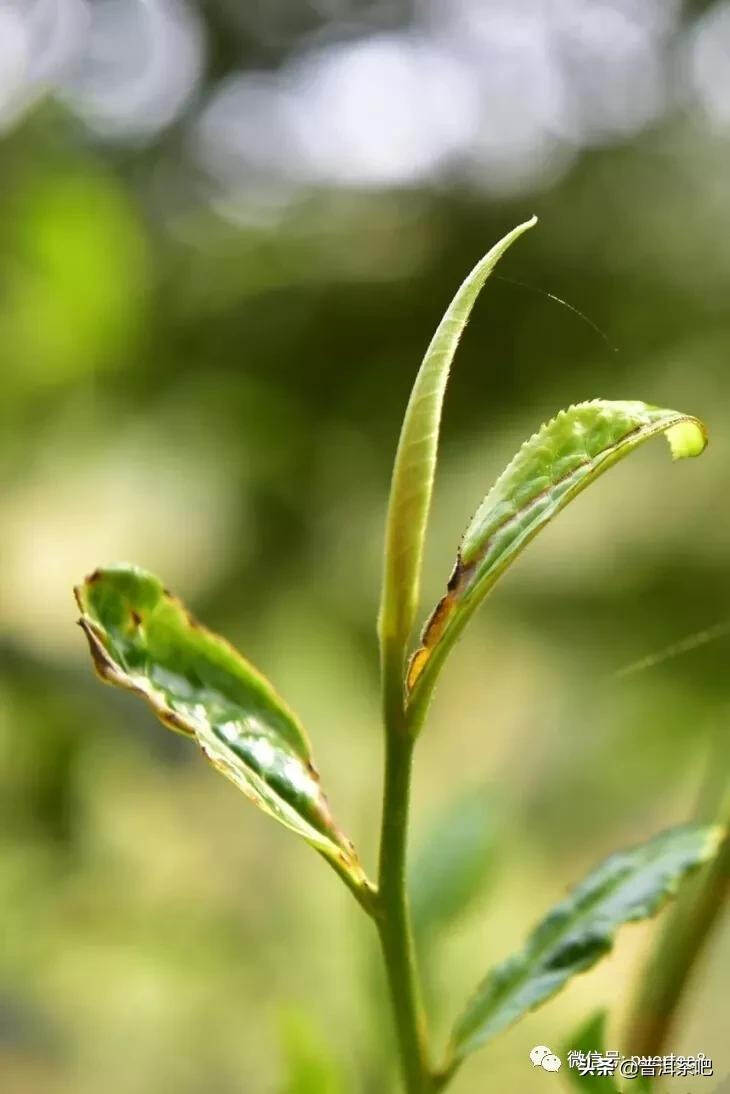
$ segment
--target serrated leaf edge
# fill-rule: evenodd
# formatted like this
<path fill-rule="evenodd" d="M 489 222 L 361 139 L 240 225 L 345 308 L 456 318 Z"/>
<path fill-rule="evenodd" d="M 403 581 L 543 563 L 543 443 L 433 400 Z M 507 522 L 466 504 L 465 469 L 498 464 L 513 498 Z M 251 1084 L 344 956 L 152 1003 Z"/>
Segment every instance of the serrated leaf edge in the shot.
<path fill-rule="evenodd" d="M 410 656 L 406 674 L 407 694 L 411 697 L 434 650 L 443 637 L 451 618 L 454 605 L 463 592 L 488 550 L 491 537 L 466 564 L 463 560 L 463 547 L 477 513 L 486 505 L 507 474 L 531 446 L 539 443 L 542 437 L 558 423 L 575 412 L 588 407 L 601 405 L 610 401 L 599 397 L 573 404 L 560 410 L 521 444 L 518 450 L 492 485 L 486 496 L 474 512 L 461 538 L 454 567 L 447 584 L 447 591 L 438 602 L 424 625 L 418 646 Z M 666 434 L 676 426 L 691 423 L 700 430 L 706 446 L 707 434 L 703 421 L 691 415 L 677 412 L 674 418 L 650 423 L 641 423 L 628 432 L 615 444 L 609 445 L 594 457 L 589 457 L 575 466 L 513 513 L 506 515 L 504 519 L 492 532 L 493 536 L 523 516 L 525 512 L 544 496 L 599 458 L 605 463 L 635 436 L 641 434 L 641 442 L 661 433 Z M 482 598 L 479 580 L 468 592 L 468 596 L 479 602 Z M 541 529 L 542 523 L 526 532 L 523 547 Z M 504 569 L 498 568 L 483 579 L 491 579 L 490 588 Z M 581 491 L 591 484 L 591 479 L 580 485 Z M 548 519 L 552 518 L 563 508 L 562 504 Z M 648 409 L 657 409 L 648 404 L 642 404 Z M 517 556 L 514 551 L 507 561 Z M 673 459 L 677 457 L 672 448 Z M 564 504 L 573 499 L 567 498 Z"/>
<path fill-rule="evenodd" d="M 612 951 L 617 933 L 625 925 L 655 918 L 668 902 L 676 896 L 680 885 L 686 877 L 711 861 L 728 834 L 728 829 L 722 825 L 704 825 L 705 840 L 700 855 L 681 872 L 669 878 L 666 885 L 657 895 L 655 903 L 649 905 L 649 911 L 637 914 L 621 921 L 605 937 L 606 947 L 603 953 L 589 964 L 573 973 L 568 979 L 496 1032 L 502 1032 L 553 998 L 575 977 L 589 971 L 601 958 Z M 493 974 L 512 958 L 519 960 L 522 950 L 492 968 L 485 976 L 469 998 L 461 1018 L 456 1023 L 451 1042 L 451 1054 L 454 1059 L 459 1060 L 479 1049 L 491 1039 L 492 1034 L 481 1040 L 474 1035 L 466 1040 L 463 1045 L 459 1045 L 457 1038 L 459 1023 L 468 1012 L 473 1002 L 478 999 L 483 988 Z M 561 902 L 546 913 L 529 935 L 525 945 L 528 945 L 533 933 L 542 925 L 549 916 L 558 912 L 565 902 Z M 571 889 L 566 901 L 590 878 L 592 870 L 584 880 Z M 645 845 L 641 843 L 614 854 L 623 855 L 639 849 Z M 571 928 L 583 918 L 589 916 L 592 909 L 588 909 L 571 922 Z M 668 831 L 679 831 L 692 825 L 683 825 Z M 611 856 L 594 869 L 598 869 L 615 856 Z M 518 981 L 522 982 L 529 978 L 529 971 Z"/>

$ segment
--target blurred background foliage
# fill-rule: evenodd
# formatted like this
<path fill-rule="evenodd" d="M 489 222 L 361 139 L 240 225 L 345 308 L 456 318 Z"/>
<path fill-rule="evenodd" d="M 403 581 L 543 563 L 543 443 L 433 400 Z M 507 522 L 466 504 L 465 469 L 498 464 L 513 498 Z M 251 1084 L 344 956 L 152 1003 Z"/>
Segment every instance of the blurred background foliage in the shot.
<path fill-rule="evenodd" d="M 671 467 L 659 442 L 614 471 L 542 536 L 492 597 L 445 673 L 420 750 L 415 791 L 416 916 L 435 1028 L 442 1034 L 478 975 L 517 945 L 542 911 L 603 854 L 692 813 L 710 734 L 728 724 L 727 636 L 636 674 L 615 675 L 625 664 L 730 617 L 730 367 L 730 186 L 730 4 L 648 0 L 7 0 L 0 5 L 1 279 L 0 521 L 0 1087 L 9 1094 L 334 1093 L 394 1090 L 388 1019 L 371 930 L 329 870 L 246 803 L 132 699 L 99 686 L 74 623 L 71 585 L 98 564 L 127 558 L 153 570 L 263 669 L 306 721 L 336 814 L 374 865 L 381 755 L 374 625 L 389 469 L 408 388 L 430 333 L 467 268 L 506 230 L 535 211 L 541 223 L 506 259 L 479 303 L 460 350 L 449 396 L 427 562 L 424 609 L 440 594 L 466 519 L 518 444 L 559 407 L 592 396 L 643 399 L 703 416 L 712 440 L 703 460 Z M 627 929 L 611 958 L 463 1068 L 454 1092 L 539 1089 L 526 1057 L 534 1042 L 559 1045 L 599 1005 L 622 1006 L 656 927 Z M 728 1071 L 726 1015 L 730 935 L 724 922 L 694 979 L 671 1049 L 713 1055 L 720 1078 Z M 614 1019 L 608 1047 L 630 1047 Z M 534 289 L 564 298 L 590 322 Z"/>

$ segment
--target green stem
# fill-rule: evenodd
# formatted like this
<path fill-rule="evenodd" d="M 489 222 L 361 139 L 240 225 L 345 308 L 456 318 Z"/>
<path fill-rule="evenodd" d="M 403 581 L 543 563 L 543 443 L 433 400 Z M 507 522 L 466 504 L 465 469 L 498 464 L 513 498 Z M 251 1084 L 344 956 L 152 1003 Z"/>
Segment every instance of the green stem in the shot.
<path fill-rule="evenodd" d="M 386 764 L 379 886 L 381 915 L 378 924 L 398 1038 L 405 1085 L 408 1094 L 425 1094 L 433 1089 L 427 1053 L 425 1021 L 418 991 L 414 948 L 406 896 L 406 843 L 413 741 L 405 735 L 388 734 L 386 741 Z"/>
<path fill-rule="evenodd" d="M 675 904 L 645 969 L 626 1033 L 626 1040 L 633 1052 L 648 1056 L 661 1055 L 666 1048 L 679 1006 L 697 961 L 705 947 L 730 892 L 730 839 L 727 835 L 715 858 L 688 887 Z M 727 746 L 722 742 L 712 750 L 707 787 L 701 796 L 699 820 L 714 821 L 727 825 L 730 820 L 730 789 L 727 784 Z"/>
<path fill-rule="evenodd" d="M 418 983 L 415 954 L 407 897 L 406 876 L 406 856 L 412 761 L 415 740 L 408 727 L 403 707 L 401 677 L 396 660 L 385 655 L 383 666 L 385 738 L 385 772 L 381 837 L 377 924 L 382 948 L 398 1040 L 406 1094 L 431 1094 L 435 1089 L 429 1061 L 426 1026 Z"/>

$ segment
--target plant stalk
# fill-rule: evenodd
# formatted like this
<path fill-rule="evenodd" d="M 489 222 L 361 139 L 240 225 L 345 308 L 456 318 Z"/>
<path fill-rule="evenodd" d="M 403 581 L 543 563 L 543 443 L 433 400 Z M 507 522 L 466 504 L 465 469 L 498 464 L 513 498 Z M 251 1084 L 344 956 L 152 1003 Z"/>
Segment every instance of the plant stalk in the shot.
<path fill-rule="evenodd" d="M 658 942 L 645 968 L 626 1032 L 626 1040 L 633 1052 L 648 1056 L 661 1055 L 667 1047 L 669 1038 L 678 1010 L 694 968 L 730 895 L 730 838 L 728 834 L 714 860 L 705 867 L 677 901 L 666 921 Z M 730 822 L 730 787 L 727 781 L 727 744 L 719 737 L 711 751 L 708 777 L 698 810 L 698 818 L 704 822 L 716 821 L 727 826 Z"/>
<path fill-rule="evenodd" d="M 661 1055 L 666 1047 L 678 1008 L 694 966 L 705 946 L 727 898 L 730 887 L 730 839 L 726 838 L 720 852 L 677 906 L 675 914 L 668 919 L 656 950 L 647 968 L 644 981 L 627 1033 L 633 1052 L 648 1056 Z"/>
<path fill-rule="evenodd" d="M 420 995 L 413 938 L 407 897 L 406 860 L 412 760 L 415 741 L 408 727 L 403 706 L 401 677 L 399 671 L 389 672 L 387 656 L 383 666 L 385 736 L 385 771 L 381 836 L 377 923 L 385 965 L 397 1035 L 406 1094 L 431 1094 L 436 1088 L 430 1067 L 425 1017 Z"/>

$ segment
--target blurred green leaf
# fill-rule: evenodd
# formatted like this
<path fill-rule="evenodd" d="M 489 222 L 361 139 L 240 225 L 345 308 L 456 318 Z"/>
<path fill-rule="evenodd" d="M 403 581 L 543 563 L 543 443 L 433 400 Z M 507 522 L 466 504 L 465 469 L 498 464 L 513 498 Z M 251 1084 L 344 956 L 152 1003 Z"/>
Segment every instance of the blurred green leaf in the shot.
<path fill-rule="evenodd" d="M 345 1094 L 345 1084 L 341 1070 L 323 1039 L 315 1028 L 309 1015 L 302 1011 L 290 1010 L 283 1015 L 281 1023 L 281 1037 L 284 1060 L 285 1079 L 280 1094 Z"/>
<path fill-rule="evenodd" d="M 451 804 L 437 818 L 427 833 L 414 857 L 410 878 L 410 889 L 414 930 L 422 938 L 430 936 L 447 926 L 473 902 L 483 889 L 492 862 L 496 836 L 490 801 L 483 788 L 463 796 Z"/>
<path fill-rule="evenodd" d="M 480 260 L 459 288 L 432 338 L 413 386 L 402 425 L 393 471 L 385 537 L 385 557 L 379 627 L 381 645 L 402 663 L 417 611 L 424 541 L 435 474 L 442 407 L 451 364 L 460 338 L 479 293 L 498 261 L 514 241 L 537 222 L 535 217 L 510 231 Z"/>
<path fill-rule="evenodd" d="M 353 847 L 336 826 L 320 786 L 304 729 L 265 678 L 225 641 L 200 625 L 154 576 L 133 566 L 122 565 L 95 571 L 75 592 L 82 615 L 80 622 L 86 635 L 97 672 L 104 681 L 142 695 L 165 725 L 196 740 L 208 760 L 265 812 L 302 837 L 328 859 L 355 891 L 364 892 L 368 887 Z"/>
<path fill-rule="evenodd" d="M 523 951 L 491 969 L 456 1025 L 452 1040 L 453 1059 L 457 1061 L 484 1045 L 487 1041 L 559 991 L 571 977 L 588 969 L 610 950 L 618 926 L 651 916 L 677 891 L 681 879 L 692 869 L 711 859 L 718 849 L 725 833 L 720 826 L 701 827 L 689 825 L 667 830 L 647 842 L 609 857 L 534 929 Z"/>
<path fill-rule="evenodd" d="M 596 1094 L 618 1094 L 618 1088 L 611 1076 L 584 1075 L 576 1068 L 567 1066 L 570 1052 L 575 1051 L 587 1055 L 593 1052 L 604 1054 L 606 1049 L 605 1040 L 605 1025 L 607 1016 L 605 1011 L 598 1011 L 574 1033 L 562 1050 L 561 1057 L 566 1064 L 565 1077 L 573 1086 L 582 1091 L 592 1091 Z"/>
<path fill-rule="evenodd" d="M 85 164 L 82 170 L 61 171 L 49 169 L 40 177 L 29 179 L 11 199 L 12 216 L 7 248 L 13 255 L 5 274 L 6 284 L 0 304 L 0 332 L 4 353 L 19 364 L 8 372 L 8 380 L 32 391 L 78 378 L 96 367 L 123 359 L 143 318 L 144 296 L 149 279 L 147 245 L 132 200 L 112 174 L 105 174 Z"/>
<path fill-rule="evenodd" d="M 699 455 L 707 444 L 704 426 L 697 419 L 675 411 L 653 407 L 639 401 L 609 401 L 597 399 L 563 410 L 523 445 L 484 499 L 464 534 L 447 592 L 437 605 L 424 630 L 420 646 L 411 659 L 407 678 L 412 703 L 420 693 L 427 696 L 439 669 L 463 627 L 495 583 L 535 535 L 577 495 L 614 464 L 657 433 L 665 432 L 675 459 Z"/>

